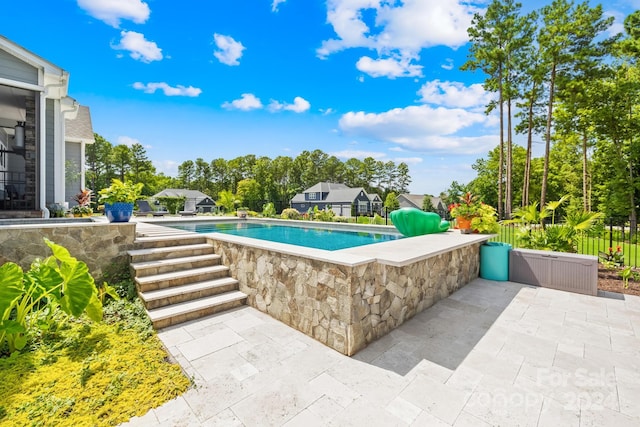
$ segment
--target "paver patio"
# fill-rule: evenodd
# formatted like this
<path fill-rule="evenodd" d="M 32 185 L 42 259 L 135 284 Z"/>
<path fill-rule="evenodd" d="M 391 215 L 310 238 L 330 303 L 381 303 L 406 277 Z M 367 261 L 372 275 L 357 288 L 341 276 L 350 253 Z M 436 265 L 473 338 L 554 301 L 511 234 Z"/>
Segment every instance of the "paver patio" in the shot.
<path fill-rule="evenodd" d="M 124 425 L 131 426 L 249 426 L 272 425 L 301 426 L 519 426 L 640 426 L 640 297 L 615 295 L 594 297 L 511 283 L 477 279 L 353 356 L 348 358 L 249 306 L 160 331 L 159 336 L 193 380 L 196 386 L 181 396 Z"/>

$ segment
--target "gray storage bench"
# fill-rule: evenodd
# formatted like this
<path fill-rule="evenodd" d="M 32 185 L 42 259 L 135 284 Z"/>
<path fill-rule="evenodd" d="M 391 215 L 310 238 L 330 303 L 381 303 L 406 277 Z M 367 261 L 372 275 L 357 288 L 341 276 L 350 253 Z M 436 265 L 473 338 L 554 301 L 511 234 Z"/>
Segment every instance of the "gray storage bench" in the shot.
<path fill-rule="evenodd" d="M 516 282 L 567 291 L 590 295 L 597 295 L 598 265 L 598 258 L 595 256 L 539 250 L 521 249 L 510 250 L 509 261 L 509 280 Z"/>

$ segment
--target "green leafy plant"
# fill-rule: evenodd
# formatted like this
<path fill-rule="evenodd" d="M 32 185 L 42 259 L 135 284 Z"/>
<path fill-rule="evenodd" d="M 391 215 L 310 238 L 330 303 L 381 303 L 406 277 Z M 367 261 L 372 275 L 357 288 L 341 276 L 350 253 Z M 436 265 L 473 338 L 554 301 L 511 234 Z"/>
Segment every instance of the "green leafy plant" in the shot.
<path fill-rule="evenodd" d="M 130 182 L 123 182 L 120 180 L 114 178 L 110 186 L 99 191 L 100 196 L 99 201 L 101 203 L 107 203 L 112 204 L 120 202 L 127 203 L 135 203 L 138 198 L 139 200 L 144 184 L 142 183 L 138 183 L 134 184 Z"/>
<path fill-rule="evenodd" d="M 519 246 L 525 248 L 547 250 L 576 253 L 578 240 L 594 228 L 602 217 L 602 213 L 586 212 L 573 212 L 567 214 L 563 223 L 555 224 L 555 212 L 569 197 L 564 195 L 560 200 L 548 203 L 539 211 L 537 203 L 515 210 L 513 214 L 513 219 L 504 221 L 505 224 L 514 224 L 519 227 L 515 234 Z M 551 218 L 551 224 L 546 224 L 547 218 Z"/>
<path fill-rule="evenodd" d="M 61 218 L 65 216 L 66 210 L 64 206 L 62 204 L 58 203 L 54 203 L 47 206 L 48 211 L 49 210 L 51 219 L 52 218 Z"/>
<path fill-rule="evenodd" d="M 71 208 L 71 213 L 75 216 L 89 216 L 94 212 L 90 205 L 91 203 L 91 199 L 92 191 L 88 189 L 83 189 L 77 194 L 72 199 L 78 203 Z"/>
<path fill-rule="evenodd" d="M 608 252 L 604 252 L 600 251 L 598 255 L 602 263 L 605 267 L 609 269 L 613 269 L 624 265 L 624 255 L 621 246 L 617 246 L 615 250 L 611 247 L 608 250 Z"/>
<path fill-rule="evenodd" d="M 162 196 L 155 199 L 162 205 L 166 207 L 167 211 L 173 214 L 177 214 L 179 210 L 181 210 L 184 205 L 186 198 L 185 196 L 180 196 L 176 197 L 172 196 Z"/>
<path fill-rule="evenodd" d="M 270 218 L 275 217 L 276 213 L 276 212 L 273 202 L 268 202 L 270 203 L 266 203 L 263 207 L 262 215 L 265 217 L 269 217 Z"/>
<path fill-rule="evenodd" d="M 637 280 L 640 275 L 637 271 L 635 271 L 631 266 L 627 266 L 623 268 L 618 272 L 623 280 L 625 290 L 626 289 L 628 289 L 629 285 L 629 280 L 633 278 L 633 280 Z"/>
<path fill-rule="evenodd" d="M 89 272 L 86 264 L 71 256 L 66 248 L 45 239 L 46 243 L 54 254 L 42 261 L 37 260 L 32 263 L 30 270 L 25 272 L 17 264 L 10 262 L 3 264 L 0 268 L 0 349 L 6 342 L 9 353 L 24 349 L 30 334 L 38 330 L 48 329 L 58 316 L 71 316 L 78 317 L 85 313 L 94 321 L 100 321 L 102 317 L 102 307 L 93 278 Z"/>
<path fill-rule="evenodd" d="M 238 197 L 228 190 L 224 190 L 219 192 L 218 197 L 216 204 L 224 209 L 225 212 L 231 212 L 235 210 L 235 206 L 241 202 Z"/>
<path fill-rule="evenodd" d="M 328 222 L 332 221 L 335 216 L 335 214 L 331 208 L 327 206 L 327 208 L 322 210 L 318 209 L 318 205 L 314 206 L 313 215 L 313 219 L 317 221 Z"/>
<path fill-rule="evenodd" d="M 470 192 L 466 192 L 465 194 L 459 197 L 459 202 L 451 204 L 448 208 L 450 212 L 451 217 L 454 218 L 462 217 L 465 218 L 472 218 L 480 214 L 480 211 L 483 205 L 478 196 L 474 195 Z"/>
<path fill-rule="evenodd" d="M 489 205 L 485 204 L 481 204 L 481 205 L 477 212 L 476 216 L 473 217 L 471 224 L 472 229 L 480 233 L 487 234 L 493 234 L 499 232 L 499 225 L 497 219 L 497 214 L 495 208 Z"/>

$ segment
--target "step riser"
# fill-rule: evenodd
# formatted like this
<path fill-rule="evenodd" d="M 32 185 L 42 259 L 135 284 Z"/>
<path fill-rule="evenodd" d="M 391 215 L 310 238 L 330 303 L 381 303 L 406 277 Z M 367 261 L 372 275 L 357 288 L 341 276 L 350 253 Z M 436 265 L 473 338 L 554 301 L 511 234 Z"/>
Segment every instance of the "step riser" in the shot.
<path fill-rule="evenodd" d="M 193 292 L 189 292 L 160 299 L 155 299 L 147 301 L 143 300 L 145 307 L 149 310 L 183 302 L 185 302 L 209 296 L 217 295 L 228 291 L 238 290 L 239 287 L 237 282 L 221 286 L 211 287 Z"/>
<path fill-rule="evenodd" d="M 207 316 L 245 305 L 246 298 L 238 300 L 230 301 L 222 304 L 204 308 L 199 310 L 181 314 L 173 317 L 170 317 L 153 321 L 153 325 L 155 329 L 159 329 Z"/>
<path fill-rule="evenodd" d="M 133 268 L 136 277 L 146 277 L 161 274 L 185 271 L 192 269 L 220 265 L 220 257 L 202 260 L 198 260 L 191 262 L 185 262 L 177 264 L 171 264 L 155 266 Z"/>
<path fill-rule="evenodd" d="M 152 290 L 163 289 L 171 287 L 184 285 L 186 284 L 210 280 L 213 280 L 228 277 L 228 269 L 215 272 L 209 272 L 191 275 L 183 277 L 155 281 L 151 281 L 146 283 L 139 283 L 136 279 L 136 286 L 140 292 L 147 292 Z"/>
<path fill-rule="evenodd" d="M 134 255 L 130 256 L 130 263 L 136 263 L 163 260 L 174 258 L 179 258 L 214 254 L 214 250 L 213 245 L 205 248 L 187 249 L 180 249 L 178 246 L 174 251 L 168 252 L 153 252 L 142 255 Z"/>
<path fill-rule="evenodd" d="M 187 245 L 207 243 L 207 238 L 200 236 L 196 235 L 193 237 L 187 237 L 183 236 L 177 237 L 173 239 L 157 239 L 145 240 L 137 239 L 135 242 L 135 249 L 151 249 L 156 248 L 177 247 Z"/>

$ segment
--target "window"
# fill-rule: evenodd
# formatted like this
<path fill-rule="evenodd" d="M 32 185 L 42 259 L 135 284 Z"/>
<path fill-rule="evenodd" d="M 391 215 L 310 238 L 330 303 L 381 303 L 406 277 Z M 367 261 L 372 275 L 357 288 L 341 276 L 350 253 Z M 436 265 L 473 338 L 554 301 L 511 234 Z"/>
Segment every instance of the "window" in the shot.
<path fill-rule="evenodd" d="M 316 200 L 317 198 L 317 193 L 308 193 L 308 200 Z"/>
<path fill-rule="evenodd" d="M 366 202 L 359 201 L 358 204 L 358 213 L 367 213 L 368 211 L 368 203 Z"/>

